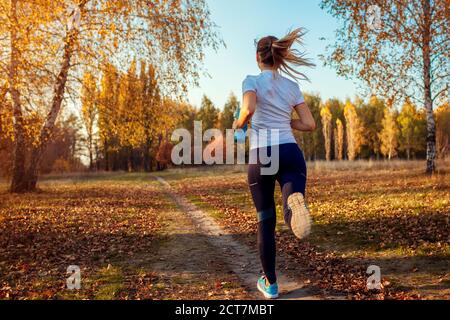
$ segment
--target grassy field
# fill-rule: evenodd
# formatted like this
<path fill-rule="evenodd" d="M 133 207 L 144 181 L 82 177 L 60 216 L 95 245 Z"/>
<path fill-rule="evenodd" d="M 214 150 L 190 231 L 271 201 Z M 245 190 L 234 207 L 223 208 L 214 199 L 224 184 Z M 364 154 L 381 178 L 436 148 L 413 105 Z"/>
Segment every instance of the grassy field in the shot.
<path fill-rule="evenodd" d="M 100 173 L 42 177 L 38 194 L 10 195 L 5 184 L 0 184 L 0 299 L 240 299 L 248 297 L 234 274 L 228 271 L 203 236 L 190 229 L 179 230 L 176 225 L 190 225 L 185 216 L 153 179 L 156 175 L 162 176 L 183 195 L 206 211 L 236 235 L 237 239 L 251 246 L 255 245 L 256 216 L 246 182 L 245 166 L 237 167 L 174 169 L 155 174 Z M 282 217 L 280 191 L 276 193 L 278 217 L 277 240 L 279 253 L 292 261 L 285 271 L 327 294 L 344 294 L 353 299 L 367 299 L 450 298 L 450 162 L 439 163 L 439 172 L 432 177 L 423 175 L 424 162 L 398 162 L 310 163 L 307 198 L 314 220 L 313 235 L 306 241 L 297 241 L 284 224 Z M 366 291 L 366 268 L 372 264 L 380 266 L 383 279 L 383 291 L 376 293 Z M 66 290 L 66 269 L 71 264 L 81 266 L 82 290 L 75 292 Z"/>
<path fill-rule="evenodd" d="M 300 243 L 293 238 L 282 219 L 281 196 L 277 189 L 278 237 L 278 251 L 286 252 L 300 263 L 307 263 L 309 267 L 309 280 L 327 292 L 345 292 L 354 298 L 369 298 L 365 289 L 366 270 L 369 265 L 378 265 L 382 270 L 384 293 L 376 298 L 450 298 L 450 244 L 449 240 L 450 190 L 449 162 L 439 163 L 439 173 L 432 177 L 423 175 L 424 162 L 407 162 L 397 162 L 310 163 L 307 197 L 314 221 L 313 234 L 306 242 Z M 237 234 L 247 234 L 245 241 L 255 246 L 256 217 L 246 182 L 245 168 L 222 168 L 213 171 L 204 169 L 192 170 L 188 173 L 175 170 L 164 173 L 165 177 L 183 194 L 199 206 L 208 211 Z"/>

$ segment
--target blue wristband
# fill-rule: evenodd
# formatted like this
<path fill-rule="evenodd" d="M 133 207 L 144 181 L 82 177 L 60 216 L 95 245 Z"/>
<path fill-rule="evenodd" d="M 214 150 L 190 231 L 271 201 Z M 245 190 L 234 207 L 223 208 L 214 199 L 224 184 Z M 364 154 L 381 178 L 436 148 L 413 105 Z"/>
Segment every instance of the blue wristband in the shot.
<path fill-rule="evenodd" d="M 236 130 L 235 129 L 234 135 L 235 141 L 239 142 L 240 143 L 245 142 L 246 136 L 246 132 L 248 128 L 248 124 L 246 124 L 242 129 Z M 235 114 L 234 112 L 234 116 L 235 120 L 238 120 L 240 115 L 240 108 L 237 108 Z"/>

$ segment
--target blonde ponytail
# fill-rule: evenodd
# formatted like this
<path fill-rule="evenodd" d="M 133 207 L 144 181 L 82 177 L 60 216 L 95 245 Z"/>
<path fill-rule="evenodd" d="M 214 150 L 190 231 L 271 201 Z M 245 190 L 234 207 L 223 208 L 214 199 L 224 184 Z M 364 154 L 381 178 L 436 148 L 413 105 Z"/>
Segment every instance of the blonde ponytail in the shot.
<path fill-rule="evenodd" d="M 313 67 L 315 66 L 309 59 L 305 58 L 305 53 L 291 47 L 296 43 L 302 46 L 303 42 L 302 40 L 306 32 L 301 27 L 288 33 L 287 35 L 280 39 L 272 36 L 265 37 L 259 40 L 257 46 L 257 50 L 259 57 L 261 63 L 270 67 L 272 67 L 276 70 L 281 70 L 295 79 L 302 79 L 307 80 L 308 78 L 303 73 L 296 69 L 299 67 Z"/>

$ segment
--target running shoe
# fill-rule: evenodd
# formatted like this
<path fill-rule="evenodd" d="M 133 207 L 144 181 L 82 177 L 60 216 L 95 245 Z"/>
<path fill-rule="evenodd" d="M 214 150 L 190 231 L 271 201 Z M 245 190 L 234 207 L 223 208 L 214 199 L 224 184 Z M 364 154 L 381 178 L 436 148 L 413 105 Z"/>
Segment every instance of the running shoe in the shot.
<path fill-rule="evenodd" d="M 311 229 L 312 220 L 308 209 L 305 203 L 304 196 L 300 193 L 293 193 L 288 199 L 288 205 L 290 209 L 292 214 L 291 221 L 291 229 L 296 237 L 300 239 L 303 239 L 309 236 Z"/>
<path fill-rule="evenodd" d="M 258 280 L 257 285 L 258 290 L 263 294 L 265 298 L 270 299 L 277 299 L 279 296 L 278 290 L 278 286 L 276 283 L 271 285 L 267 285 L 266 277 L 263 276 Z"/>

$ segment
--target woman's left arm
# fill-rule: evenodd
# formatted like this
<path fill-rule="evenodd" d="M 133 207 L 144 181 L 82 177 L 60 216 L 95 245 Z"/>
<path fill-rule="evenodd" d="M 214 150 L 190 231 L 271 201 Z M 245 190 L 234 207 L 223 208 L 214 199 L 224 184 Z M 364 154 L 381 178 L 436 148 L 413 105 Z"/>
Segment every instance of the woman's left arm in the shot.
<path fill-rule="evenodd" d="M 306 103 L 302 103 L 294 107 L 294 108 L 297 113 L 299 117 L 299 119 L 293 120 L 291 122 L 291 127 L 296 130 L 304 132 L 311 132 L 315 130 L 316 128 L 316 124 L 312 114 L 307 104 Z"/>
<path fill-rule="evenodd" d="M 240 129 L 244 128 L 246 124 L 248 124 L 256 110 L 256 93 L 252 91 L 247 91 L 243 96 L 243 102 L 241 107 L 239 119 L 235 121 L 233 125 L 233 129 Z"/>

